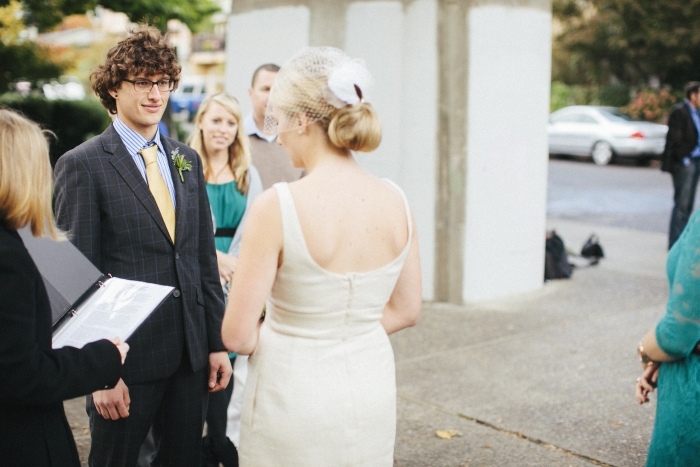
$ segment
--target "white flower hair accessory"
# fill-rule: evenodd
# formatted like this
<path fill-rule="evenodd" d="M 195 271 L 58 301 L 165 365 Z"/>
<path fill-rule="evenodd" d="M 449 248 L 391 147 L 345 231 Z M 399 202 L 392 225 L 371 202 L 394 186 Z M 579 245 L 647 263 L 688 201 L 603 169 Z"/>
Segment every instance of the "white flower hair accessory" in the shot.
<path fill-rule="evenodd" d="M 295 130 L 328 117 L 337 109 L 362 102 L 373 80 L 363 61 L 351 58 L 341 50 L 333 47 L 306 47 L 295 55 L 281 68 L 271 89 L 265 116 L 264 133 L 275 134 Z"/>
<path fill-rule="evenodd" d="M 373 83 L 373 79 L 362 60 L 354 59 L 345 62 L 330 72 L 328 80 L 328 85 L 324 92 L 324 98 L 332 105 L 336 108 L 341 108 L 348 104 L 351 105 L 357 104 L 363 101 L 363 96 Z"/>

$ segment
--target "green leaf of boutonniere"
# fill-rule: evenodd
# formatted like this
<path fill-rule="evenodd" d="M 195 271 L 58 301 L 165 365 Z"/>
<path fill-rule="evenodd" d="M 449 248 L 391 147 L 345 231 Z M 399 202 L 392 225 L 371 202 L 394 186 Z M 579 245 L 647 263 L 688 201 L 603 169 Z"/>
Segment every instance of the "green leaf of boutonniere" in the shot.
<path fill-rule="evenodd" d="M 191 162 L 186 159 L 184 155 L 179 153 L 179 148 L 175 148 L 171 153 L 171 158 L 179 174 L 182 183 L 184 183 L 183 171 L 192 171 L 192 166 Z"/>

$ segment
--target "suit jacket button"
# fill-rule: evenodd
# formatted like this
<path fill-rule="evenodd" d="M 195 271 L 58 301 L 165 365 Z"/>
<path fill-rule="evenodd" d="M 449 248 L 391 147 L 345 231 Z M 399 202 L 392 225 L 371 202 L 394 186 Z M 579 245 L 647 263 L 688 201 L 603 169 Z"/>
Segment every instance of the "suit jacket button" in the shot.
<path fill-rule="evenodd" d="M 181 293 L 179 290 L 175 289 L 173 292 L 173 296 L 177 298 L 180 297 Z"/>
<path fill-rule="evenodd" d="M 175 259 L 178 260 L 179 260 L 180 256 L 179 257 L 179 253 L 176 253 L 175 255 Z"/>

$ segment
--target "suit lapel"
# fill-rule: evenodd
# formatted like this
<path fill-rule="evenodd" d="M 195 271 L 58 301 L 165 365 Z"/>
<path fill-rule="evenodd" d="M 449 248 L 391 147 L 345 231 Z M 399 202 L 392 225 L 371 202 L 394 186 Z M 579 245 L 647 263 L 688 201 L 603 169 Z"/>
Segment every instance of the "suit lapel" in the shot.
<path fill-rule="evenodd" d="M 170 240 L 170 237 L 159 210 L 144 178 L 138 169 L 132 157 L 128 152 L 116 131 L 111 124 L 102 135 L 103 147 L 105 151 L 111 155 L 110 162 L 126 183 L 133 192 L 136 197 L 143 205 L 165 236 Z"/>
<path fill-rule="evenodd" d="M 175 148 L 170 143 L 168 139 L 161 136 L 161 142 L 166 154 L 175 191 L 176 207 L 176 217 L 175 240 L 176 244 L 180 236 L 177 232 L 183 232 L 185 220 L 185 214 L 187 203 L 187 185 L 181 181 L 179 174 L 172 161 L 170 154 Z"/>

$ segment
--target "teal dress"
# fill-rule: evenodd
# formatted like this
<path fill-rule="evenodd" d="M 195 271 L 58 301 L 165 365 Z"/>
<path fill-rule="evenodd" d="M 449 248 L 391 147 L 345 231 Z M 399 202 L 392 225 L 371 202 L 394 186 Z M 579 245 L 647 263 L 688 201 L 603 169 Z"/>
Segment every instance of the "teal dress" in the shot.
<path fill-rule="evenodd" d="M 247 195 L 240 192 L 235 181 L 221 184 L 206 183 L 206 188 L 211 208 L 215 221 L 217 229 L 238 227 L 245 212 L 247 200 Z M 218 251 L 227 254 L 232 242 L 233 236 L 215 236 L 215 246 Z M 229 357 L 233 359 L 237 355 L 234 353 L 229 353 Z M 229 297 L 225 296 L 226 302 Z"/>
<path fill-rule="evenodd" d="M 656 326 L 656 337 L 661 350 L 678 360 L 661 364 L 658 379 L 656 416 L 646 466 L 700 466 L 700 355 L 692 352 L 700 338 L 700 211 L 695 211 L 681 236 L 668 254 L 667 269 L 670 291 L 666 314 Z"/>
<path fill-rule="evenodd" d="M 247 199 L 247 195 L 240 192 L 235 181 L 219 184 L 206 183 L 206 187 L 211 207 L 215 220 L 217 229 L 228 228 L 237 228 L 241 221 L 245 212 Z M 224 237 L 215 236 L 215 246 L 217 250 L 224 253 L 228 253 L 233 237 L 229 236 Z"/>

